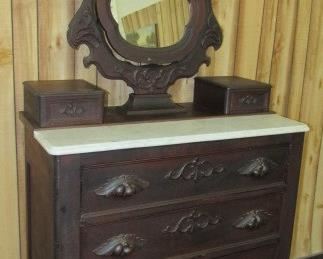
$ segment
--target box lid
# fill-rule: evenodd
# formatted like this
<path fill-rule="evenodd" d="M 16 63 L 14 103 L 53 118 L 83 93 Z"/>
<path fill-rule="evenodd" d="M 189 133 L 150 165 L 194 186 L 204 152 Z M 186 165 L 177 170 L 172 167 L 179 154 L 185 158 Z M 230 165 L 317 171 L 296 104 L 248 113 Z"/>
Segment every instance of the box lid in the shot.
<path fill-rule="evenodd" d="M 241 89 L 245 88 L 246 89 L 271 88 L 270 84 L 265 83 L 240 77 L 234 76 L 220 76 L 218 77 L 197 77 L 196 80 L 211 83 L 219 87 L 221 87 L 229 89 Z"/>
<path fill-rule="evenodd" d="M 24 82 L 24 87 L 30 91 L 34 94 L 41 97 L 51 96 L 80 95 L 101 95 L 105 92 L 96 86 L 84 80 L 47 80 L 49 81 L 42 80 L 37 81 L 28 81 Z"/>

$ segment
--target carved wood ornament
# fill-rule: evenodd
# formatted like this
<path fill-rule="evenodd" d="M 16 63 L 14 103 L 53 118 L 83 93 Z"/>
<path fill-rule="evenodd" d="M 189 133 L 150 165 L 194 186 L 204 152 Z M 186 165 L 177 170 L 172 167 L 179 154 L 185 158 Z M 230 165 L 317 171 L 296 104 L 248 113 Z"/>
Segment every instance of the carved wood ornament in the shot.
<path fill-rule="evenodd" d="M 264 210 L 253 210 L 251 211 L 250 211 L 241 216 L 233 225 L 235 228 L 240 229 L 252 230 L 257 229 L 262 226 L 265 225 L 268 219 L 272 214 Z"/>
<path fill-rule="evenodd" d="M 260 157 L 256 159 L 251 161 L 246 165 L 239 169 L 238 171 L 241 175 L 259 178 L 262 178 L 271 173 L 273 169 L 277 167 L 278 166 L 276 162 L 275 162 L 270 159 L 264 157 Z"/>
<path fill-rule="evenodd" d="M 210 162 L 206 160 L 202 160 L 198 158 L 194 158 L 191 162 L 187 163 L 180 167 L 169 172 L 165 177 L 167 179 L 174 180 L 183 179 L 187 181 L 191 180 L 197 182 L 203 178 L 207 178 L 224 172 L 225 168 L 221 165 L 214 167 Z"/>
<path fill-rule="evenodd" d="M 220 48 L 222 41 L 222 32 L 218 23 L 213 13 L 211 0 L 188 0 L 191 12 L 191 19 L 187 26 L 183 37 L 179 42 L 169 47 L 159 48 L 144 48 L 132 45 L 123 39 L 119 31 L 117 22 L 114 19 L 111 10 L 111 0 L 84 0 L 80 8 L 75 15 L 70 24 L 67 36 L 69 44 L 74 48 L 78 48 L 82 44 L 86 44 L 90 50 L 89 56 L 84 58 L 84 65 L 88 67 L 93 64 L 97 67 L 99 71 L 105 78 L 114 79 L 122 79 L 133 89 L 134 93 L 129 99 L 128 108 L 132 105 L 143 105 L 142 101 L 153 107 L 156 102 L 156 97 L 153 102 L 151 97 L 160 96 L 159 104 L 154 108 L 160 110 L 164 108 L 173 109 L 171 101 L 167 101 L 168 96 L 167 91 L 170 85 L 180 78 L 192 77 L 203 63 L 210 64 L 210 59 L 206 54 L 206 50 L 211 46 L 216 49 Z"/>
<path fill-rule="evenodd" d="M 115 257 L 122 257 L 127 256 L 131 254 L 136 250 L 140 248 L 144 245 L 145 240 L 133 234 L 120 234 L 120 235 L 113 237 L 108 240 L 103 244 L 97 248 L 93 250 L 93 253 L 97 255 L 98 256 L 108 257 L 112 256 Z"/>
<path fill-rule="evenodd" d="M 213 226 L 219 224 L 221 220 L 219 216 L 217 216 L 213 217 L 208 214 L 195 210 L 188 215 L 183 217 L 173 226 L 168 226 L 162 231 L 165 233 L 192 233 L 198 230 L 202 230 L 207 228 L 208 227 Z"/>
<path fill-rule="evenodd" d="M 150 183 L 134 175 L 124 175 L 110 179 L 102 186 L 96 189 L 95 192 L 97 196 L 111 197 L 111 196 L 124 198 L 133 196 L 138 193 L 149 187 Z"/>

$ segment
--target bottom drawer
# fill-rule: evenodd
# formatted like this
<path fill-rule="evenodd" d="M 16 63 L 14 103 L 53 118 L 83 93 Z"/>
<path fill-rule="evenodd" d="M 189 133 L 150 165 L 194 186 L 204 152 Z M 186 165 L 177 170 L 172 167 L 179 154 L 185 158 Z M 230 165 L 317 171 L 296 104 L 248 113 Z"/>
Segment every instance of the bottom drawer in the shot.
<path fill-rule="evenodd" d="M 266 237 L 248 241 L 246 242 L 238 243 L 225 246 L 218 248 L 213 248 L 202 251 L 199 251 L 188 254 L 181 255 L 177 256 L 167 257 L 167 259 L 229 259 L 272 259 L 277 258 L 277 251 L 279 239 L 279 235 L 273 235 Z"/>
<path fill-rule="evenodd" d="M 196 206 L 192 205 L 179 205 L 172 209 L 161 212 L 141 213 L 128 213 L 128 215 L 120 214 L 119 220 L 109 223 L 109 216 L 102 215 L 98 218 L 89 218 L 83 222 L 83 226 L 81 230 L 82 241 L 82 259 L 95 259 L 99 258 L 124 256 L 135 259 L 144 259 L 149 258 L 160 259 L 178 255 L 191 253 L 195 251 L 202 251 L 211 247 L 219 247 L 276 234 L 279 232 L 279 225 L 281 201 L 281 193 L 275 193 L 260 195 L 255 193 L 247 198 L 218 202 L 209 199 L 196 202 Z"/>
<path fill-rule="evenodd" d="M 249 251 L 245 251 L 239 252 L 224 256 L 218 257 L 209 256 L 203 257 L 201 258 L 206 259 L 216 258 L 223 259 L 273 259 L 275 258 L 276 246 L 272 245 L 270 246 L 268 246 L 250 250 Z"/>

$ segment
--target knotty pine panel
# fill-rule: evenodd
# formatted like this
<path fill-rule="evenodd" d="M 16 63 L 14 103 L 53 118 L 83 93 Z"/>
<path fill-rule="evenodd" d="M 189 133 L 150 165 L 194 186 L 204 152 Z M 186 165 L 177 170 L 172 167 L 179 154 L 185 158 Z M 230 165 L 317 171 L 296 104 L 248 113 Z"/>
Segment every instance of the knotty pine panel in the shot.
<path fill-rule="evenodd" d="M 299 0 L 295 1 L 285 0 L 212 0 L 213 7 L 224 33 L 224 44 L 220 50 L 216 52 L 212 49 L 207 50 L 211 60 L 210 67 L 202 66 L 198 75 L 230 75 L 237 74 L 267 82 L 273 84 L 272 109 L 279 113 L 308 123 L 312 130 L 306 137 L 303 170 L 299 192 L 298 213 L 295 226 L 293 254 L 292 259 L 318 251 L 323 251 L 322 220 L 322 201 L 323 191 L 320 181 L 322 177 L 322 122 L 323 118 L 322 98 L 322 58 L 323 4 L 321 0 Z M 2 0 L 0 6 L 1 15 L 0 64 L 1 84 L 1 115 L 0 134 L 1 144 L 4 143 L 6 157 L 11 153 L 10 158 L 1 163 L 1 180 L 0 197 L 11 197 L 13 201 L 2 203 L 1 211 L 14 211 L 17 189 L 16 174 L 2 174 L 2 170 L 15 172 L 18 164 L 20 207 L 20 232 L 22 252 L 20 258 L 25 259 L 26 236 L 25 219 L 25 197 L 23 163 L 23 130 L 17 118 L 15 127 L 14 113 L 22 109 L 22 81 L 37 79 L 61 79 L 82 78 L 99 85 L 110 92 L 108 105 L 118 105 L 124 103 L 130 90 L 123 82 L 103 79 L 92 66 L 89 70 L 83 67 L 82 59 L 88 52 L 87 47 L 81 47 L 79 51 L 74 52 L 68 45 L 65 36 L 68 24 L 82 0 L 59 0 L 55 1 L 43 0 Z M 0 244 L 10 248 L 9 258 L 18 258 L 18 244 L 14 233 L 10 236 L 7 232 L 14 232 L 19 223 L 14 214 L 2 214 L 5 222 L 10 223 L 11 229 L 0 233 Z M 193 79 L 178 80 L 170 90 L 176 101 L 190 101 L 193 97 Z M 170 33 L 179 33 L 178 29 L 186 17 L 176 16 L 177 31 L 168 26 L 160 38 L 166 40 L 172 37 Z M 164 1 L 175 8 L 171 0 Z M 138 17 L 139 22 L 145 22 L 144 17 Z M 8 196 L 8 190 L 12 195 Z"/>
<path fill-rule="evenodd" d="M 19 111 L 23 110 L 23 106 L 24 102 L 23 97 L 23 82 L 29 80 L 38 80 L 38 28 L 37 5 L 37 0 L 12 0 L 13 21 L 14 53 L 14 73 L 16 113 L 17 150 L 18 180 L 18 187 L 20 200 L 19 204 L 20 224 L 21 256 L 22 258 L 26 258 L 27 254 L 27 249 L 26 245 L 27 241 L 27 222 L 26 193 L 26 185 L 24 151 L 24 127 L 22 123 L 19 119 Z"/>
<path fill-rule="evenodd" d="M 12 4 L 10 0 L 2 0 L 0 4 L 0 87 L 0 144 L 0 208 L 0 252 L 1 258 L 12 259 L 19 259 L 20 255 L 19 246 L 19 230 L 18 207 L 17 169 L 16 142 L 15 137 L 16 133 L 15 126 L 15 102 L 13 72 L 13 58 L 12 25 Z"/>

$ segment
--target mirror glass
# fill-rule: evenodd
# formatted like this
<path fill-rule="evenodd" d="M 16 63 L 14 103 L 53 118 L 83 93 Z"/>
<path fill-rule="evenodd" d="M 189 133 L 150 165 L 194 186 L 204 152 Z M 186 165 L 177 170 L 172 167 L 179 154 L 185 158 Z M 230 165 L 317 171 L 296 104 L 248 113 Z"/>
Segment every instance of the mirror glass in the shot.
<path fill-rule="evenodd" d="M 188 24 L 190 17 L 190 6 L 188 0 L 111 0 L 111 8 L 114 18 L 118 22 L 120 33 L 125 40 L 131 44 L 134 45 L 147 48 L 159 48 L 171 46 L 180 41 L 184 34 L 187 23 Z"/>

